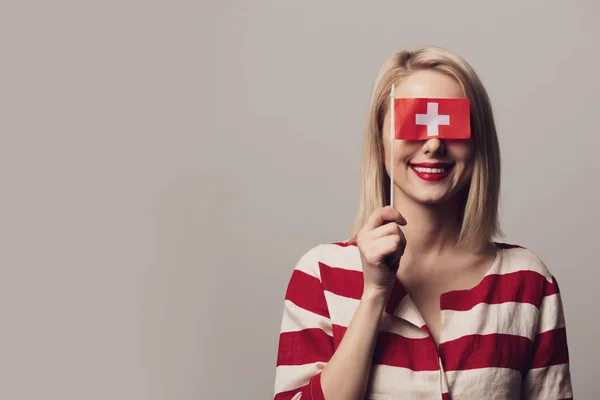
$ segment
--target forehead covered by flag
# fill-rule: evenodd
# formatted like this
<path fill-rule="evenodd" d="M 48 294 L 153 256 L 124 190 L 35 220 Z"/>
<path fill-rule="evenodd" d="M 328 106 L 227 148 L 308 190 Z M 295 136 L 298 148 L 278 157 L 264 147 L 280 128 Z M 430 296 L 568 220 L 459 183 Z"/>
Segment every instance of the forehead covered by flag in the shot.
<path fill-rule="evenodd" d="M 466 98 L 394 98 L 394 139 L 411 140 L 425 140 L 433 138 L 448 139 L 467 139 L 471 138 L 470 113 L 470 100 Z"/>

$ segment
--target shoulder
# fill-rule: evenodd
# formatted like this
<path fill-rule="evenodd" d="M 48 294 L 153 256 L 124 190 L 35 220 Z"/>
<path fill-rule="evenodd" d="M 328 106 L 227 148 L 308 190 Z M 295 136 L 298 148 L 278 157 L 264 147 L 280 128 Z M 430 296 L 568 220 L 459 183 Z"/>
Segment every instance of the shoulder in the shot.
<path fill-rule="evenodd" d="M 341 271 L 360 271 L 362 274 L 362 266 L 358 249 L 356 243 L 351 241 L 341 241 L 339 242 L 324 243 L 316 245 L 310 248 L 301 255 L 296 264 L 294 270 L 303 272 L 322 280 L 322 271 L 325 269 L 338 269 Z"/>
<path fill-rule="evenodd" d="M 551 282 L 553 281 L 553 276 L 551 271 L 543 260 L 532 250 L 521 245 L 504 243 L 496 243 L 502 257 L 502 269 L 504 273 L 526 272 L 543 277 L 546 281 Z"/>

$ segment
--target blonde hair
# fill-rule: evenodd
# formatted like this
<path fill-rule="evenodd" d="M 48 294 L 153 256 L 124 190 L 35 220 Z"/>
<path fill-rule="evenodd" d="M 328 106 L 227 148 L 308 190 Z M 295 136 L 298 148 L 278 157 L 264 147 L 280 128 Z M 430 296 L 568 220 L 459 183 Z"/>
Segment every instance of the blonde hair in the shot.
<path fill-rule="evenodd" d="M 385 169 L 384 154 L 381 131 L 389 103 L 389 95 L 392 84 L 418 70 L 434 70 L 448 75 L 457 80 L 466 96 L 471 100 L 471 118 L 472 140 L 474 148 L 474 165 L 471 181 L 465 192 L 465 197 L 461 205 L 462 223 L 458 241 L 459 245 L 476 246 L 490 242 L 495 235 L 502 234 L 499 226 L 498 211 L 500 188 L 500 156 L 499 145 L 490 101 L 484 86 L 471 66 L 459 56 L 443 48 L 432 46 L 412 51 L 403 51 L 395 53 L 383 63 L 377 75 L 372 93 L 364 135 L 360 201 L 358 213 L 351 236 L 353 240 L 370 215 L 375 209 L 389 204 L 390 194 L 390 179 Z"/>

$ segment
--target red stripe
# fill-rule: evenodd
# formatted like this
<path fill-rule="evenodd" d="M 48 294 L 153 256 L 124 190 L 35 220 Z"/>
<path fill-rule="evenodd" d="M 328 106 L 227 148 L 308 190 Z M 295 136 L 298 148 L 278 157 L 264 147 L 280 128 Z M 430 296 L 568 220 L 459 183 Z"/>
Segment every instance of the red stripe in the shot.
<path fill-rule="evenodd" d="M 567 342 L 566 329 L 563 328 L 553 330 L 542 333 L 537 336 L 534 344 L 533 357 L 531 368 L 538 368 L 548 366 L 561 364 L 569 362 L 568 346 Z"/>
<path fill-rule="evenodd" d="M 495 367 L 502 368 L 510 368 L 519 371 L 524 371 L 531 357 L 532 343 L 528 338 L 514 335 L 498 334 L 492 334 L 488 335 L 469 335 L 440 345 L 440 351 L 444 365 L 447 371 Z"/>
<path fill-rule="evenodd" d="M 300 392 L 303 394 L 302 398 L 305 399 L 304 394 L 310 395 L 310 397 L 306 397 L 307 400 L 325 400 L 320 379 L 321 375 L 320 373 L 310 378 L 310 383 L 302 387 L 285 392 L 278 393 L 274 398 L 274 400 L 291 400 L 294 396 Z"/>
<path fill-rule="evenodd" d="M 432 336 L 432 334 L 430 330 L 427 325 L 423 325 L 422 327 L 419 327 L 424 331 L 430 336 Z"/>
<path fill-rule="evenodd" d="M 321 282 L 317 278 L 296 269 L 292 274 L 287 290 L 285 298 L 302 308 L 317 314 L 328 318 L 330 317 Z"/>
<path fill-rule="evenodd" d="M 407 293 L 405 288 L 399 279 L 396 278 L 394 285 L 389 296 L 385 307 L 385 311 L 390 314 L 394 314 L 397 307 L 401 301 Z"/>
<path fill-rule="evenodd" d="M 340 296 L 360 300 L 364 290 L 364 274 L 360 271 L 348 270 L 341 268 L 333 267 L 323 263 L 319 262 L 320 273 L 323 286 L 326 290 Z M 397 278 L 386 303 L 386 312 L 393 314 L 395 309 L 402 299 L 407 293 L 404 287 Z"/>
<path fill-rule="evenodd" d="M 355 299 L 359 299 L 362 297 L 364 286 L 364 280 L 363 273 L 359 271 L 349 270 L 333 267 L 323 263 L 319 262 L 320 273 L 324 288 L 329 291 L 337 295 Z"/>
<path fill-rule="evenodd" d="M 325 400 L 320 379 L 322 374 L 318 373 L 318 374 L 312 377 L 311 378 L 308 384 L 302 387 L 288 391 L 279 393 L 275 395 L 274 400 L 291 400 L 298 392 L 303 392 L 303 399 L 305 394 L 310 395 L 310 397 L 306 397 L 307 400 Z"/>
<path fill-rule="evenodd" d="M 333 339 L 320 329 L 316 328 L 311 328 L 300 331 L 290 332 L 285 332 L 280 334 L 279 344 L 277 358 L 277 366 L 284 365 L 300 365 L 318 362 L 327 362 L 330 358 L 333 352 Z"/>
<path fill-rule="evenodd" d="M 339 326 L 341 325 L 332 324 L 333 339 L 334 343 L 333 346 L 334 352 L 337 351 L 338 346 L 339 346 L 344 335 L 347 329 L 347 327 Z"/>
<path fill-rule="evenodd" d="M 322 388 L 321 381 L 321 373 L 319 373 L 311 378 L 309 385 L 309 387 L 311 395 L 310 399 L 315 400 L 325 400 L 324 395 Z"/>
<path fill-rule="evenodd" d="M 396 334 L 388 332 L 379 332 L 373 356 L 373 363 L 383 365 L 408 368 L 414 371 L 435 371 L 439 369 L 438 355 L 434 344 L 431 338 L 424 338 L 420 339 L 406 338 Z M 346 327 L 333 324 L 334 342 L 334 351 L 337 349 L 347 329 Z"/>
<path fill-rule="evenodd" d="M 560 292 L 559 286 L 557 281 L 553 275 L 552 277 L 552 281 L 551 283 L 547 283 L 545 287 L 544 296 L 547 296 L 555 294 Z"/>
<path fill-rule="evenodd" d="M 279 393 L 275 395 L 274 400 L 291 400 L 294 396 L 295 395 L 303 390 L 303 388 L 299 388 L 293 390 Z"/>
<path fill-rule="evenodd" d="M 342 247 L 349 247 L 356 246 L 357 244 L 357 243 L 351 240 L 350 241 L 344 242 L 335 242 L 331 244 L 336 245 Z"/>
<path fill-rule="evenodd" d="M 430 337 L 424 338 L 408 338 L 389 332 L 379 332 L 374 354 L 373 362 L 377 364 L 390 366 L 407 368 L 413 371 L 434 371 L 439 370 L 439 363 L 438 354 L 434 343 Z"/>
<path fill-rule="evenodd" d="M 471 289 L 467 290 L 452 291 L 442 294 L 440 301 L 441 308 L 444 310 L 466 311 L 481 303 L 494 304 L 499 304 L 507 302 L 515 302 L 532 304 L 539 308 L 544 294 L 548 295 L 555 292 L 554 285 L 548 282 L 544 276 L 536 272 L 524 270 L 502 275 L 495 274 L 486 276 L 478 285 Z"/>
<path fill-rule="evenodd" d="M 448 392 L 444 393 L 442 393 L 442 400 L 451 400 L 451 398 Z"/>

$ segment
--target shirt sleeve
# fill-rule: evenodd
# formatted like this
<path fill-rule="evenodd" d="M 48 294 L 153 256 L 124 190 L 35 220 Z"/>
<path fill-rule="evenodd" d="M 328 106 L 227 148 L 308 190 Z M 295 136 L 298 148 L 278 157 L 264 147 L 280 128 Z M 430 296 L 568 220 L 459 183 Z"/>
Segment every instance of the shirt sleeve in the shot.
<path fill-rule="evenodd" d="M 569 355 L 565 322 L 562 299 L 557 281 L 553 276 L 551 282 L 547 282 L 541 304 L 539 309 L 536 334 L 534 338 L 531 363 L 523 379 L 523 399 L 536 400 L 573 399 L 569 360 Z"/>
<path fill-rule="evenodd" d="M 312 249 L 300 259 L 292 273 L 284 299 L 283 314 L 278 344 L 274 400 L 324 400 L 320 379 L 321 372 L 333 353 L 333 337 L 332 326 L 319 271 L 318 260 Z"/>

